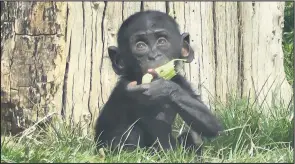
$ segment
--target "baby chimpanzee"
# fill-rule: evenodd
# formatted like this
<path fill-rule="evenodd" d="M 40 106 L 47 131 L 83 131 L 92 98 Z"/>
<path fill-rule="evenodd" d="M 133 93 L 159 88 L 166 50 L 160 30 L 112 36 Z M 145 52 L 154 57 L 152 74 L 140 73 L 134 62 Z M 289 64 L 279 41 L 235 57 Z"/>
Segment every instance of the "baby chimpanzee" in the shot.
<path fill-rule="evenodd" d="M 212 137 L 217 136 L 222 129 L 221 125 L 214 116 L 193 91 L 190 85 L 184 77 L 178 74 L 170 80 L 165 80 L 159 77 L 153 69 L 165 64 L 173 59 L 185 59 L 190 63 L 194 57 L 194 53 L 189 44 L 189 35 L 186 33 L 181 35 L 175 20 L 168 15 L 164 13 L 156 11 L 145 11 L 136 13 L 123 22 L 119 30 L 117 40 L 118 44 L 118 48 L 113 46 L 108 49 L 109 56 L 112 62 L 113 69 L 121 78 L 113 90 L 101 113 L 96 122 L 96 129 L 95 141 L 108 145 L 113 149 L 124 144 L 124 148 L 134 150 L 137 146 L 146 147 L 155 146 L 155 140 L 159 142 L 164 150 L 174 149 L 177 143 L 181 142 L 187 138 L 184 147 L 198 147 L 199 143 L 196 141 L 198 134 L 207 137 Z M 177 114 L 179 114 L 186 123 L 191 127 L 190 131 L 182 134 L 176 139 L 172 136 L 172 125 Z M 145 84 L 141 83 L 142 76 L 147 73 L 151 73 L 155 78 L 151 83 Z"/>

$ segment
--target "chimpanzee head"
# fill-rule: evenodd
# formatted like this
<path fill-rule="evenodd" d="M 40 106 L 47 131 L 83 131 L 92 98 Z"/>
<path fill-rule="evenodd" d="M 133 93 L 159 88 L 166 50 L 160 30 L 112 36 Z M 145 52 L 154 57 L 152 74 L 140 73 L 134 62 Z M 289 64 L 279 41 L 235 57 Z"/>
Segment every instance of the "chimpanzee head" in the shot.
<path fill-rule="evenodd" d="M 185 33 L 181 35 L 177 24 L 174 19 L 165 13 L 157 11 L 145 11 L 136 13 L 123 22 L 119 30 L 117 39 L 118 47 L 111 46 L 108 50 L 109 56 L 112 62 L 113 69 L 118 75 L 122 75 L 126 77 L 130 80 L 135 80 L 141 83 L 140 79 L 142 78 L 143 74 L 147 73 L 147 70 L 151 68 L 156 68 L 167 63 L 173 59 L 185 59 L 190 63 L 194 57 L 194 53 L 189 44 L 189 34 Z"/>

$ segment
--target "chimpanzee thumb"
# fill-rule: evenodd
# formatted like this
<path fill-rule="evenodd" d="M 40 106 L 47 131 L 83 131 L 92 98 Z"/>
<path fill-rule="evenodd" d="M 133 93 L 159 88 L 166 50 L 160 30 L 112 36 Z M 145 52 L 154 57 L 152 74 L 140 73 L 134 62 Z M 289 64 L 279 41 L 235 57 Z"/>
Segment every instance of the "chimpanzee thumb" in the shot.
<path fill-rule="evenodd" d="M 153 76 L 153 80 L 160 78 L 159 77 L 158 73 L 153 69 L 148 69 L 148 72 L 147 73 L 151 74 Z"/>

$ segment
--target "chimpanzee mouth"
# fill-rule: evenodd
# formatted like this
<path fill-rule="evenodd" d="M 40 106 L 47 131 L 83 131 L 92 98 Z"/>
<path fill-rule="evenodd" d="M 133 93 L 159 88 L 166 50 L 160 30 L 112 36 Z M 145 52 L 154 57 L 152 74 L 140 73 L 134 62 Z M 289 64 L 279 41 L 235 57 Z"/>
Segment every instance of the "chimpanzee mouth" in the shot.
<path fill-rule="evenodd" d="M 164 60 L 152 63 L 153 64 L 149 64 L 149 66 L 147 68 L 145 73 L 146 73 L 148 69 L 155 69 L 166 64 L 172 60 L 168 60 L 164 59 Z"/>

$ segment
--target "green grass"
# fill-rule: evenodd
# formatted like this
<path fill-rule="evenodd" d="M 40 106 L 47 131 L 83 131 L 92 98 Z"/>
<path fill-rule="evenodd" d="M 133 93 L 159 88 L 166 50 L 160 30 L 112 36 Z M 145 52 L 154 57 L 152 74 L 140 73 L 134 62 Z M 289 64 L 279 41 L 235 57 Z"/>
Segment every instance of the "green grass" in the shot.
<path fill-rule="evenodd" d="M 294 2 L 286 2 L 285 5 L 284 16 L 284 20 L 283 39 L 283 43 L 282 41 L 284 56 L 284 68 L 286 75 L 287 80 L 289 83 L 289 84 L 293 85 L 294 81 L 294 37 Z"/>
<path fill-rule="evenodd" d="M 289 145 L 293 145 L 293 120 L 291 115 L 292 111 L 279 107 L 269 108 L 271 115 L 266 117 L 255 106 L 251 108 L 246 99 L 233 99 L 226 105 L 216 105 L 216 111 L 226 130 L 221 136 L 211 140 L 205 140 L 204 149 L 202 160 L 206 162 L 293 162 L 293 148 Z M 178 150 L 165 153 L 161 152 L 151 155 L 148 150 L 140 149 L 133 152 L 125 152 L 113 153 L 106 150 L 104 155 L 94 153 L 93 132 L 83 136 L 82 129 L 80 126 L 71 127 L 61 122 L 56 121 L 50 126 L 45 130 L 41 128 L 35 130 L 31 133 L 23 136 L 21 139 L 18 137 L 2 137 L 1 144 L 1 158 L 2 162 L 194 162 L 196 155 L 193 153 L 189 153 L 180 148 Z M 175 127 L 176 132 L 181 127 L 182 121 L 178 120 Z"/>

